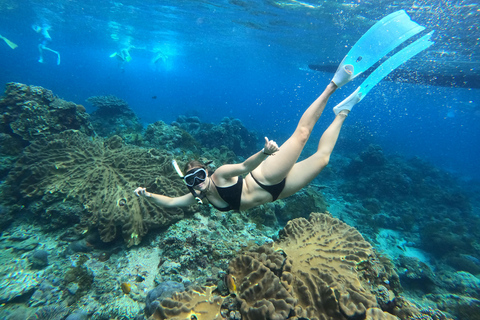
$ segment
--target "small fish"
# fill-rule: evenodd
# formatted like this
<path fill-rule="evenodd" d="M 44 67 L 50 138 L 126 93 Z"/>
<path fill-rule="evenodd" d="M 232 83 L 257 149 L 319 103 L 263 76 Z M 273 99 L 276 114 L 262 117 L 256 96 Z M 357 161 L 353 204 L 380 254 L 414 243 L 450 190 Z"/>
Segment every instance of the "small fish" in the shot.
<path fill-rule="evenodd" d="M 359 56 L 356 61 L 356 62 L 360 62 L 362 60 L 362 56 Z"/>
<path fill-rule="evenodd" d="M 129 294 L 131 290 L 131 284 L 127 283 L 128 282 L 124 282 L 121 284 L 121 288 L 124 293 L 125 294 Z"/>
<path fill-rule="evenodd" d="M 227 274 L 225 277 L 225 283 L 228 289 L 231 294 L 236 292 L 235 276 L 234 278 L 231 274 Z"/>
<path fill-rule="evenodd" d="M 156 94 L 155 96 L 152 96 L 152 99 L 157 99 L 157 98 Z"/>

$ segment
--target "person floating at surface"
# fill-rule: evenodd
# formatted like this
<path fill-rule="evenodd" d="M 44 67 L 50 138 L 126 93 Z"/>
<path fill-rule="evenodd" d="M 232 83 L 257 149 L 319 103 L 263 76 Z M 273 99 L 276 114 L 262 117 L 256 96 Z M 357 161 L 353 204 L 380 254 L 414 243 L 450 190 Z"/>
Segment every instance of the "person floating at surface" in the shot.
<path fill-rule="evenodd" d="M 344 121 L 354 105 L 361 101 L 374 86 L 398 66 L 433 44 L 430 40 L 432 32 L 413 42 L 382 63 L 349 97 L 333 108 L 336 116 L 332 123 L 323 134 L 319 142 L 317 150 L 313 155 L 302 161 L 297 161 L 316 123 L 320 117 L 331 95 L 339 88 L 358 76 L 407 39 L 425 29 L 411 20 L 403 9 L 389 15 L 378 22 L 355 44 L 341 63 L 331 82 L 322 93 L 303 114 L 292 136 L 279 148 L 276 143 L 265 138 L 265 148 L 239 164 L 229 164 L 221 166 L 210 177 L 205 165 L 197 161 L 191 161 L 185 166 L 186 175 L 182 175 L 177 165 L 176 170 L 183 178 L 191 193 L 175 198 L 147 192 L 145 188 L 139 187 L 134 191 L 137 196 L 143 196 L 151 199 L 160 206 L 169 207 L 180 207 L 192 205 L 196 202 L 201 202 L 201 198 L 206 197 L 213 206 L 222 211 L 235 210 L 245 210 L 278 199 L 282 199 L 294 194 L 313 180 L 328 163 Z M 376 50 L 370 50 L 373 42 L 377 45 Z"/>
<path fill-rule="evenodd" d="M 109 56 L 111 58 L 117 58 L 117 59 L 119 62 L 119 66 L 122 71 L 124 71 L 125 65 L 127 63 L 131 61 L 132 59 L 132 55 L 131 57 L 129 50 L 130 52 L 131 47 L 127 47 L 129 48 L 124 48 L 119 51 L 114 53 Z"/>
<path fill-rule="evenodd" d="M 160 51 L 156 51 L 154 56 L 151 61 L 152 64 L 155 65 L 161 63 L 165 63 L 165 62 L 168 58 L 168 56 L 161 51 L 159 50 Z"/>
<path fill-rule="evenodd" d="M 38 62 L 42 63 L 44 62 L 43 53 L 44 50 L 49 51 L 57 55 L 57 65 L 61 64 L 60 63 L 60 56 L 59 52 L 52 49 L 46 46 L 48 43 L 52 41 L 52 39 L 49 33 L 49 31 L 51 27 L 47 24 L 43 24 L 42 26 L 37 25 L 33 25 L 32 28 L 35 32 L 39 33 L 42 37 L 41 42 L 38 46 L 39 50 L 39 57 Z"/>

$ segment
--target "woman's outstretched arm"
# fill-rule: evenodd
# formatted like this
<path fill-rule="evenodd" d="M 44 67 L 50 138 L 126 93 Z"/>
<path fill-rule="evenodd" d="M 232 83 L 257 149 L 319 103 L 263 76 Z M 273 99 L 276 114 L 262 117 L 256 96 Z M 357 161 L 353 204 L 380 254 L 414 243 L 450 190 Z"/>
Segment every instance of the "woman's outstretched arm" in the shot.
<path fill-rule="evenodd" d="M 224 180 L 228 180 L 239 175 L 251 172 L 256 168 L 269 156 L 275 153 L 279 148 L 276 142 L 265 137 L 265 145 L 263 149 L 255 154 L 251 156 L 243 162 L 238 164 L 230 164 L 224 165 L 218 168 L 215 172 L 216 181 L 217 179 L 221 184 Z"/>
<path fill-rule="evenodd" d="M 197 203 L 194 197 L 190 194 L 186 194 L 182 196 L 176 197 L 170 197 L 162 195 L 151 193 L 146 191 L 146 188 L 138 187 L 134 192 L 137 196 L 141 196 L 151 200 L 158 205 L 164 207 L 168 208 L 173 207 L 186 207 Z"/>

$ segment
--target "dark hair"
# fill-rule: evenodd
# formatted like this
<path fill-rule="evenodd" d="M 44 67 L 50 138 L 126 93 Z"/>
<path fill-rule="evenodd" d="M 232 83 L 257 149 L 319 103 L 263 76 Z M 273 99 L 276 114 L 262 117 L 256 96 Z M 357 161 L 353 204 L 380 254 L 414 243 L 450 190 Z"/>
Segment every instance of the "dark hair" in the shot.
<path fill-rule="evenodd" d="M 190 170 L 193 168 L 202 168 L 206 169 L 206 165 L 201 162 L 197 160 L 191 160 L 193 161 L 189 161 L 184 167 L 184 174 L 185 174 Z"/>

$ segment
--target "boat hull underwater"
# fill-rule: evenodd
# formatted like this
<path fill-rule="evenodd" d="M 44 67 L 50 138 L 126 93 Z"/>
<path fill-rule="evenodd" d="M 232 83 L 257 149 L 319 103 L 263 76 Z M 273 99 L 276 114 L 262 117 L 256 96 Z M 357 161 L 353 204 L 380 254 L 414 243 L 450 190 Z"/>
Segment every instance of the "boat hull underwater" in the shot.
<path fill-rule="evenodd" d="M 480 89 L 480 71 L 476 70 L 473 62 L 449 62 L 427 61 L 411 60 L 407 66 L 399 67 L 383 79 L 389 81 L 425 85 L 445 87 Z M 335 73 L 339 63 L 334 64 L 309 64 L 308 68 L 315 71 L 330 73 Z M 358 77 L 366 78 L 376 69 L 375 65 L 360 75 Z M 432 67 L 426 70 L 425 66 Z"/>

